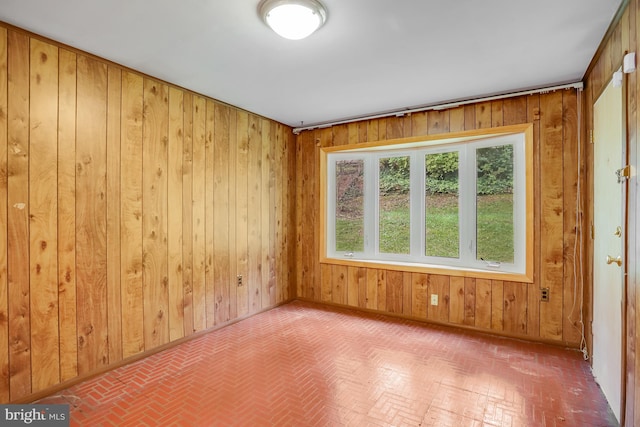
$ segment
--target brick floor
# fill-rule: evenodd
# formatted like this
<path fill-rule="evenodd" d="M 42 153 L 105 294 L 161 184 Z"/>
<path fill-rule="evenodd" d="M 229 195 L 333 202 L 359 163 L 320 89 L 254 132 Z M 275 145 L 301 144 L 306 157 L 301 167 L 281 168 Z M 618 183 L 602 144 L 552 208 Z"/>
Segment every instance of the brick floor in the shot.
<path fill-rule="evenodd" d="M 37 403 L 70 403 L 71 425 L 84 426 L 465 426 L 607 426 L 616 424 L 586 362 L 577 351 L 461 331 L 453 329 L 296 301 L 221 329 L 67 389 Z"/>

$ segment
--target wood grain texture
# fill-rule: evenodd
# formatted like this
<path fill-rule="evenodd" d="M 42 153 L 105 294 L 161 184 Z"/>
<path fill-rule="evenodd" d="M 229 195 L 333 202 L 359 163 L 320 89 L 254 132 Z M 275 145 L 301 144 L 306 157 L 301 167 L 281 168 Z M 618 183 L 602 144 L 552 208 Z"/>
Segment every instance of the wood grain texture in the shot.
<path fill-rule="evenodd" d="M 184 335 L 188 336 L 194 333 L 193 292 L 193 180 L 193 121 L 194 99 L 193 94 L 186 92 L 183 101 L 184 107 L 183 118 L 184 132 L 183 149 L 182 188 L 183 192 L 182 203 L 182 223 L 183 241 L 182 247 L 183 269 L 183 296 L 184 300 L 183 311 Z"/>
<path fill-rule="evenodd" d="M 564 342 L 575 342 L 581 340 L 581 327 L 579 323 L 579 316 L 575 309 L 580 306 L 582 297 L 573 290 L 578 290 L 579 272 L 579 248 L 576 243 L 580 219 L 577 207 L 578 197 L 579 168 L 584 166 L 578 162 L 578 134 L 579 130 L 577 96 L 576 91 L 564 91 L 562 100 L 563 134 L 563 222 L 563 274 L 563 284 L 563 305 L 562 312 L 567 314 L 562 317 L 563 323 L 562 329 Z"/>
<path fill-rule="evenodd" d="M 206 296 L 205 283 L 206 279 L 205 264 L 206 260 L 205 197 L 206 160 L 205 155 L 206 111 L 206 98 L 199 96 L 194 96 L 193 113 L 192 165 L 193 169 L 192 212 L 192 238 L 193 242 L 192 285 L 193 332 L 206 329 Z"/>
<path fill-rule="evenodd" d="M 431 320 L 441 322 L 449 322 L 451 305 L 450 304 L 451 299 L 450 292 L 450 277 L 448 276 L 428 274 L 427 289 L 427 296 L 428 294 L 427 304 L 429 304 L 427 315 L 428 319 Z M 438 295 L 438 305 L 430 306 L 430 296 L 433 294 Z"/>
<path fill-rule="evenodd" d="M 280 269 L 276 270 L 276 215 L 277 209 L 262 209 L 261 239 L 262 257 L 262 306 L 267 307 L 275 303 L 277 298 L 276 285 L 276 271 L 281 271 Z M 278 126 L 265 119 L 262 119 L 262 139 L 261 143 L 262 149 L 262 180 L 261 203 L 263 207 L 267 207 L 276 206 L 276 180 L 275 165 L 273 161 L 275 153 L 274 146 L 270 141 L 276 141 L 276 133 Z M 287 264 L 292 261 L 288 260 Z"/>
<path fill-rule="evenodd" d="M 366 309 L 377 309 L 378 293 L 378 274 L 377 270 L 371 268 L 367 268 L 366 275 L 367 290 L 366 291 Z"/>
<path fill-rule="evenodd" d="M 230 266 L 229 241 L 230 237 L 229 218 L 229 175 L 230 171 L 229 156 L 229 108 L 221 104 L 215 103 L 215 119 L 216 125 L 214 133 L 214 178 L 213 182 L 214 210 L 213 214 L 215 227 L 214 250 L 214 268 L 215 272 L 214 281 L 215 318 L 213 323 L 222 324 L 229 320 L 230 288 L 232 281 Z"/>
<path fill-rule="evenodd" d="M 348 289 L 347 304 L 353 307 L 366 308 L 366 269 L 357 267 L 348 267 L 348 279 L 347 283 Z"/>
<path fill-rule="evenodd" d="M 32 39 L 30 46 L 30 100 L 29 195 L 30 294 L 32 391 L 39 391 L 60 382 L 58 293 L 57 278 L 57 172 L 51 165 L 57 162 L 58 61 L 58 51 L 57 47 Z"/>
<path fill-rule="evenodd" d="M 121 160 L 121 275 L 122 345 L 124 358 L 137 354 L 144 351 L 143 293 L 143 241 L 142 218 L 143 178 L 142 174 L 143 156 L 143 77 L 129 72 L 122 72 L 122 83 Z"/>
<path fill-rule="evenodd" d="M 402 313 L 402 303 L 403 279 L 401 271 L 387 271 L 387 301 L 386 310 L 390 313 Z"/>
<path fill-rule="evenodd" d="M 8 31 L 8 101 L 7 118 L 8 122 L 7 191 L 7 249 L 8 253 L 7 260 L 9 335 L 9 364 L 10 398 L 15 400 L 31 393 L 31 376 L 30 310 L 29 297 L 30 293 L 29 278 L 29 204 L 28 183 L 29 141 L 29 40 L 24 34 Z"/>
<path fill-rule="evenodd" d="M 412 281 L 412 306 L 411 315 L 414 317 L 423 318 L 427 318 L 428 309 L 428 305 L 430 301 L 430 296 L 428 293 L 428 283 L 429 275 L 418 273 L 411 273 Z"/>
<path fill-rule="evenodd" d="M 495 331 L 502 331 L 504 328 L 504 285 L 502 281 L 496 280 L 492 280 L 491 289 L 491 329 Z"/>
<path fill-rule="evenodd" d="M 167 178 L 168 122 L 168 86 L 153 80 L 145 79 L 144 86 L 143 164 L 143 250 L 144 324 L 144 342 L 147 350 L 169 342 L 168 303 L 168 252 L 167 241 L 168 215 L 167 194 L 168 182 Z"/>
<path fill-rule="evenodd" d="M 9 358 L 8 289 L 7 266 L 8 251 L 7 244 L 8 227 L 7 208 L 8 172 L 7 158 L 8 154 L 8 133 L 7 112 L 8 108 L 7 73 L 7 32 L 5 28 L 0 28 L 0 235 L 6 236 L 0 239 L 0 402 L 8 402 L 10 397 L 9 382 Z"/>
<path fill-rule="evenodd" d="M 504 330 L 516 334 L 524 335 L 527 331 L 527 314 L 526 310 L 527 292 L 527 288 L 520 283 L 512 282 L 504 282 Z"/>
<path fill-rule="evenodd" d="M 222 326 L 238 317 L 239 304 L 234 275 L 241 270 L 252 287 L 246 314 L 272 307 L 296 294 L 289 289 L 296 275 L 294 238 L 296 206 L 296 140 L 288 127 L 142 75 L 119 66 L 0 24 L 0 236 L 0 356 L 0 402 L 25 401 L 66 381 L 92 375 L 127 359 L 212 326 Z M 247 237 L 243 246 L 236 243 L 242 227 Z M 237 171 L 237 163 L 245 163 L 244 171 Z M 246 215 L 238 220 L 238 206 Z"/>
<path fill-rule="evenodd" d="M 107 250 L 106 239 L 106 137 L 107 95 L 107 66 L 99 61 L 79 54 L 77 58 L 77 89 L 76 202 L 76 248 L 78 314 L 78 366 L 79 374 L 84 374 L 108 365 L 108 325 L 106 277 Z"/>
<path fill-rule="evenodd" d="M 121 218 L 120 214 L 121 198 L 121 172 L 120 168 L 121 150 L 121 119 L 122 71 L 117 67 L 109 65 L 107 73 L 108 82 L 107 105 L 107 192 L 106 196 L 107 208 L 107 301 L 109 344 L 109 363 L 119 362 L 123 358 L 122 343 L 122 320 L 121 269 Z"/>
<path fill-rule="evenodd" d="M 464 278 L 451 276 L 450 281 L 450 313 L 449 322 L 457 324 L 464 324 L 465 316 L 465 282 Z"/>
<path fill-rule="evenodd" d="M 229 222 L 228 226 L 229 232 L 229 270 L 231 275 L 230 279 L 229 294 L 229 318 L 234 319 L 238 317 L 237 293 L 237 277 L 238 273 L 236 247 L 237 247 L 236 238 L 236 230 L 237 216 L 236 201 L 237 197 L 236 192 L 236 176 L 235 169 L 237 155 L 238 139 L 238 112 L 234 110 L 230 110 L 229 115 L 229 127 L 230 131 L 229 136 L 229 175 L 228 179 L 229 193 Z"/>
<path fill-rule="evenodd" d="M 206 323 L 207 328 L 213 327 L 215 322 L 215 263 L 214 238 L 215 230 L 214 213 L 215 209 L 214 188 L 214 174 L 215 156 L 214 139 L 216 123 L 215 118 L 215 103 L 211 100 L 207 100 L 206 104 L 205 133 L 205 180 L 204 184 L 205 210 L 205 301 Z"/>
<path fill-rule="evenodd" d="M 541 242 L 543 234 L 541 227 L 541 207 L 543 194 L 541 190 L 540 180 L 541 171 L 540 116 L 547 113 L 540 110 L 540 95 L 533 95 L 526 97 L 527 109 L 527 120 L 533 124 L 534 144 L 533 154 L 534 158 L 534 208 L 534 260 L 537 260 L 533 273 L 534 279 L 533 283 L 539 288 L 544 287 L 540 280 L 541 262 Z M 532 292 L 528 292 L 527 309 L 527 335 L 535 338 L 540 336 L 541 325 L 540 310 L 540 302 L 539 293 Z"/>
<path fill-rule="evenodd" d="M 348 289 L 347 287 L 348 283 L 347 278 L 348 268 L 345 266 L 335 265 L 331 267 L 331 274 L 330 278 L 331 292 L 331 300 L 333 303 L 345 305 L 347 304 L 348 293 Z"/>
<path fill-rule="evenodd" d="M 248 187 L 249 113 L 240 110 L 237 114 L 236 142 L 235 151 L 236 155 L 235 162 L 235 180 L 236 184 L 235 215 L 236 219 L 235 226 L 235 249 L 236 271 L 238 276 L 242 276 L 242 283 L 237 286 L 236 303 L 238 317 L 242 317 L 249 313 L 248 254 Z"/>
<path fill-rule="evenodd" d="M 168 265 L 168 306 L 169 340 L 173 341 L 184 336 L 184 315 L 183 240 L 183 158 L 184 146 L 183 142 L 184 130 L 184 92 L 174 88 L 169 88 L 169 119 L 167 161 L 167 173 L 168 191 L 167 200 L 168 205 L 167 218 Z"/>
<path fill-rule="evenodd" d="M 474 326 L 485 329 L 491 329 L 492 327 L 491 321 L 493 312 L 492 302 L 492 281 L 487 279 L 476 279 L 475 318 Z"/>
<path fill-rule="evenodd" d="M 540 96 L 540 109 L 545 112 L 541 117 L 540 130 L 540 163 L 545 167 L 540 169 L 541 209 L 541 232 L 545 237 L 541 239 L 541 247 L 540 262 L 541 266 L 540 281 L 542 286 L 550 289 L 550 301 L 540 306 L 540 333 L 543 338 L 562 340 L 562 314 L 563 300 L 562 283 L 560 279 L 564 277 L 563 264 L 563 241 L 556 236 L 562 236 L 564 230 L 563 205 L 563 176 L 557 171 L 562 171 L 563 139 L 562 104 L 562 92 L 556 92 Z"/>
<path fill-rule="evenodd" d="M 248 251 L 247 271 L 248 281 L 248 308 L 250 313 L 256 313 L 262 309 L 262 271 L 263 267 L 262 260 L 262 216 L 269 213 L 263 211 L 262 202 L 262 124 L 260 118 L 250 113 L 248 124 L 248 154 L 247 195 L 248 211 L 247 215 Z"/>

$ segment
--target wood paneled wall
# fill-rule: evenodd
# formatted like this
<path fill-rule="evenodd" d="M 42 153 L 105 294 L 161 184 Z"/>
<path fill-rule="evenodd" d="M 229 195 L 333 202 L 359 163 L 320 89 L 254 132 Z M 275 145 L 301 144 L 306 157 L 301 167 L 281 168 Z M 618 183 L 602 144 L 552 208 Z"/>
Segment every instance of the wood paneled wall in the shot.
<path fill-rule="evenodd" d="M 578 116 L 579 94 L 574 89 L 467 105 L 447 110 L 416 113 L 410 115 L 363 121 L 303 132 L 297 138 L 297 253 L 297 295 L 302 298 L 362 308 L 424 320 L 468 327 L 500 334 L 561 343 L 578 348 L 581 338 L 579 323 L 582 298 L 581 285 L 574 283 L 574 247 L 577 230 L 576 218 L 578 182 Z M 345 145 L 412 136 L 437 134 L 523 123 L 534 123 L 534 189 L 535 257 L 534 280 L 531 284 L 455 276 L 445 271 L 439 275 L 404 271 L 326 264 L 319 263 L 319 242 L 324 236 L 319 235 L 319 147 Z M 550 288 L 549 302 L 540 302 L 540 288 Z M 439 306 L 430 306 L 429 294 L 439 294 Z"/>
<path fill-rule="evenodd" d="M 640 341 L 640 317 L 638 310 L 640 303 L 640 191 L 637 173 L 640 169 L 640 149 L 639 145 L 640 115 L 638 104 L 640 97 L 640 78 L 636 72 L 625 75 L 626 101 L 626 126 L 628 145 L 628 162 L 632 167 L 632 178 L 628 181 L 627 254 L 626 266 L 627 276 L 626 301 L 626 346 L 625 350 L 626 392 L 626 401 L 623 425 L 629 426 L 640 425 L 640 358 L 637 354 L 637 346 Z M 593 128 L 593 105 L 610 80 L 614 71 L 622 65 L 623 56 L 628 52 L 635 52 L 637 57 L 640 53 L 640 0 L 624 0 L 620 13 L 612 25 L 598 52 L 592 61 L 586 76 L 585 105 L 586 116 L 585 127 L 585 135 Z M 587 153 L 589 157 L 589 166 L 593 164 L 593 151 L 591 146 Z M 592 213 L 595 206 L 589 205 L 589 219 L 593 217 Z M 592 180 L 592 171 L 590 166 L 590 182 Z"/>
<path fill-rule="evenodd" d="M 0 26 L 0 403 L 21 400 L 66 381 L 98 372 L 122 361 L 209 328 L 215 327 L 276 305 L 293 297 L 290 286 L 295 277 L 295 254 L 288 230 L 294 230 L 295 140 L 288 127 L 170 85 L 10 27 Z"/>

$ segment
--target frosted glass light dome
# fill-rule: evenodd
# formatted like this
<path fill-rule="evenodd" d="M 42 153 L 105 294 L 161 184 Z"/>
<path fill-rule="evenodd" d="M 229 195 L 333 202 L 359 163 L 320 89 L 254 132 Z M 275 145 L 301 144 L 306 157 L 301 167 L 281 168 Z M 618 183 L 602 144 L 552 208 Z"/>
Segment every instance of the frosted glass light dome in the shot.
<path fill-rule="evenodd" d="M 299 40 L 309 36 L 319 28 L 326 21 L 326 12 L 323 6 L 317 0 L 264 0 L 259 7 L 260 14 L 265 22 L 270 28 L 279 35 L 290 40 Z"/>

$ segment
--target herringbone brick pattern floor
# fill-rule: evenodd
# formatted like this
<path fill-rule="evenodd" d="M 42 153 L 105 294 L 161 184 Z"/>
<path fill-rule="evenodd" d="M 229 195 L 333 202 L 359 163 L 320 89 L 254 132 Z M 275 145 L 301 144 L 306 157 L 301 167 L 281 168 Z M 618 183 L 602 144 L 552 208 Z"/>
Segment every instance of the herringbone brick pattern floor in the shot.
<path fill-rule="evenodd" d="M 71 407 L 71 425 L 82 426 L 484 426 L 605 426 L 613 424 L 607 404 L 580 353 L 559 348 L 478 334 L 375 315 L 358 313 L 296 301 L 202 336 L 196 339 L 77 385 L 37 403 L 69 403 Z"/>

